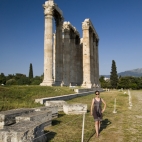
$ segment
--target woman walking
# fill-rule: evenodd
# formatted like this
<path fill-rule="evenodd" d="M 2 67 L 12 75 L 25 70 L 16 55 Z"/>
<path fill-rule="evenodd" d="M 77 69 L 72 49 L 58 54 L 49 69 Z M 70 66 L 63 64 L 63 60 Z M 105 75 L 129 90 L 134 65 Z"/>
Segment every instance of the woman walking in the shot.
<path fill-rule="evenodd" d="M 95 91 L 95 98 L 92 99 L 91 108 L 91 115 L 93 115 L 95 123 L 96 137 L 99 137 L 100 123 L 102 120 L 103 115 L 102 115 L 106 108 L 106 104 L 104 100 L 101 98 L 100 97 L 100 92 L 99 91 Z M 104 105 L 103 110 L 102 107 L 102 102 Z"/>

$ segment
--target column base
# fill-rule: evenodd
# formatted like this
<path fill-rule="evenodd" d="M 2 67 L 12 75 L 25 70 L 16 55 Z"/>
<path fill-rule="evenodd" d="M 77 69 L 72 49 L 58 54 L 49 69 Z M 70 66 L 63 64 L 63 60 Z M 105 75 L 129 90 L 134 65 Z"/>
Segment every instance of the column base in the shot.
<path fill-rule="evenodd" d="M 61 86 L 62 81 L 55 81 L 54 87 L 55 86 Z"/>
<path fill-rule="evenodd" d="M 75 82 L 72 82 L 68 85 L 75 86 L 79 85 Z"/>
<path fill-rule="evenodd" d="M 42 81 L 44 82 L 40 83 L 40 86 L 54 86 L 54 82 L 52 81 Z"/>
<path fill-rule="evenodd" d="M 83 85 L 82 83 L 81 87 L 88 88 L 92 88 L 92 84 L 90 83 L 85 83 L 87 82 L 84 83 L 83 81 Z"/>

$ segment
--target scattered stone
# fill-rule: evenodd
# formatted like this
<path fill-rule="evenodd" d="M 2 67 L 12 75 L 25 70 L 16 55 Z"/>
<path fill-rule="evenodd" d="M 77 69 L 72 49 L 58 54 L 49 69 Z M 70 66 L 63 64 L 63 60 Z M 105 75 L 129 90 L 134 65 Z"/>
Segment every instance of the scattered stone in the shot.
<path fill-rule="evenodd" d="M 38 121 L 21 121 L 23 122 L 16 123 L 10 126 L 6 126 L 4 129 L 0 130 L 0 142 L 45 142 L 47 141 L 46 136 L 45 134 L 44 136 L 44 127 L 49 126 L 51 126 L 51 122 L 49 121 L 45 121 L 47 122 L 42 123 Z"/>
<path fill-rule="evenodd" d="M 26 108 L 22 108 L 20 109 L 14 109 L 6 111 L 1 111 L 0 114 L 0 129 L 1 129 L 5 128 L 3 127 L 6 126 L 16 123 L 16 118 L 15 120 L 16 117 L 24 114 L 28 114 L 34 111 L 33 109 Z"/>

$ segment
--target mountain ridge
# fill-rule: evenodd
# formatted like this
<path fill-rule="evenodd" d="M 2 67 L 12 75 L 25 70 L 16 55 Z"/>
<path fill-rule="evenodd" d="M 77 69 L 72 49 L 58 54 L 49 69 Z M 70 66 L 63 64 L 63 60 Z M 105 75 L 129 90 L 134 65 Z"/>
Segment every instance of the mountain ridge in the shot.
<path fill-rule="evenodd" d="M 136 69 L 128 70 L 123 72 L 117 73 L 119 77 L 120 76 L 124 76 L 122 77 L 127 76 L 140 77 L 142 76 L 142 68 L 138 68 Z M 111 76 L 109 75 L 99 75 L 102 76 L 109 78 Z"/>

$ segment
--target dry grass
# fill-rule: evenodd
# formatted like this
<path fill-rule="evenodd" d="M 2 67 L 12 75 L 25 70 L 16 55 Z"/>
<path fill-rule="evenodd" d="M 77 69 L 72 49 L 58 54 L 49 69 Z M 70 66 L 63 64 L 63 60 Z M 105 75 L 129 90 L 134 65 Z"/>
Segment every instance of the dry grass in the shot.
<path fill-rule="evenodd" d="M 142 91 L 131 91 L 132 97 L 132 101 L 133 105 L 131 111 L 128 107 L 128 95 L 114 90 L 114 91 L 107 92 L 103 92 L 101 93 L 101 97 L 106 101 L 107 105 L 106 111 L 104 113 L 103 122 L 102 120 L 100 136 L 99 138 L 95 138 L 94 121 L 91 115 L 90 114 L 90 109 L 91 101 L 94 96 L 95 95 L 91 95 L 83 97 L 76 98 L 72 100 L 68 101 L 68 103 L 78 102 L 79 103 L 84 103 L 88 105 L 88 111 L 86 115 L 85 116 L 85 125 L 84 138 L 84 142 L 103 142 L 101 141 L 108 142 L 142 142 L 142 118 L 140 118 L 142 115 L 141 105 L 142 101 Z M 48 135 L 48 141 L 51 142 L 80 142 L 81 140 L 82 126 L 82 115 L 65 115 L 64 113 L 60 113 L 59 118 L 55 119 L 53 122 L 53 126 L 49 128 L 46 128 L 46 132 L 48 132 L 47 137 Z M 112 113 L 114 108 L 114 99 L 116 98 L 117 104 L 116 108 L 118 113 L 114 114 Z"/>
<path fill-rule="evenodd" d="M 30 85 L 29 86 L 23 85 L 14 85 L 12 86 L 0 86 L 0 111 L 11 110 L 9 109 L 26 108 L 24 107 L 28 108 L 41 106 L 41 104 L 39 104 L 35 103 L 35 99 L 37 98 L 50 97 L 64 95 L 68 94 L 72 94 L 74 93 L 73 89 L 72 89 L 68 87 L 62 87 L 56 86 L 52 87 L 48 86 Z"/>

